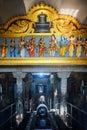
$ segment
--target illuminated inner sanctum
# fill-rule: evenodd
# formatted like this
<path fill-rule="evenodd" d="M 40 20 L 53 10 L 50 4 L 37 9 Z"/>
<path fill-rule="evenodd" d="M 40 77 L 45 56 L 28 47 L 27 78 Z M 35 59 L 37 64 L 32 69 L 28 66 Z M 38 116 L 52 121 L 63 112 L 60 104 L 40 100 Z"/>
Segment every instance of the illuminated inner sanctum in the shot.
<path fill-rule="evenodd" d="M 87 13 L 87 1 L 75 0 L 71 1 L 67 0 L 65 3 L 65 0 L 44 0 L 44 2 L 40 1 L 30 0 L 13 1 L 7 0 L 9 1 L 2 0 L 0 3 L 0 130 L 87 130 Z"/>

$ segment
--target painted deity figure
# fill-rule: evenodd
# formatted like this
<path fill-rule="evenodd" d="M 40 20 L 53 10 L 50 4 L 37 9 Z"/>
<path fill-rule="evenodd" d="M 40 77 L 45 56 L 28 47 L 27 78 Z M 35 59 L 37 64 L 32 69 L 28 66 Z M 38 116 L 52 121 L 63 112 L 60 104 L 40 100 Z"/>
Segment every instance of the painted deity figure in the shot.
<path fill-rule="evenodd" d="M 84 53 L 87 58 L 87 38 L 84 42 Z"/>
<path fill-rule="evenodd" d="M 36 45 L 35 42 L 35 38 L 33 37 L 27 42 L 27 46 L 28 52 L 30 57 L 34 57 L 35 55 L 35 49 Z"/>
<path fill-rule="evenodd" d="M 13 37 L 10 42 L 10 57 L 15 57 L 16 55 L 16 47 L 15 42 Z"/>
<path fill-rule="evenodd" d="M 64 38 L 64 41 L 61 36 L 60 47 L 60 54 L 59 52 L 60 56 L 65 56 L 66 50 L 67 50 L 66 43 L 65 44 L 66 40 L 65 42 L 66 38 Z"/>
<path fill-rule="evenodd" d="M 77 44 L 76 53 L 76 57 L 80 57 L 81 56 L 82 48 L 82 42 L 80 36 L 77 40 L 76 46 Z"/>
<path fill-rule="evenodd" d="M 69 56 L 72 57 L 73 57 L 74 52 L 76 47 L 75 37 L 73 35 L 71 36 L 70 37 L 70 41 L 69 39 L 68 46 Z"/>
<path fill-rule="evenodd" d="M 49 43 L 48 50 L 48 52 L 52 58 L 53 56 L 54 58 L 56 51 L 58 51 L 58 46 L 56 38 L 54 34 L 52 34 L 51 39 Z"/>
<path fill-rule="evenodd" d="M 21 37 L 21 39 L 18 44 L 18 50 L 20 54 L 20 57 L 25 57 L 25 44 L 24 37 Z"/>
<path fill-rule="evenodd" d="M 45 44 L 44 37 L 42 36 L 39 41 L 39 56 L 42 57 L 44 56 L 44 52 Z"/>
<path fill-rule="evenodd" d="M 2 58 L 5 58 L 8 51 L 8 47 L 6 38 L 4 38 L 2 43 L 1 45 L 1 49 L 2 55 L 1 53 Z"/>

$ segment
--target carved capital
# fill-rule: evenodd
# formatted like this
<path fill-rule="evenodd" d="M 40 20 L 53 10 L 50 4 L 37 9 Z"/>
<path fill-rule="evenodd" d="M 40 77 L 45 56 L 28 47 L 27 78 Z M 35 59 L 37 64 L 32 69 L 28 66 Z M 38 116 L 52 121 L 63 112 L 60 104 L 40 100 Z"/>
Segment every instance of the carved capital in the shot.
<path fill-rule="evenodd" d="M 26 73 L 19 71 L 15 72 L 13 72 L 14 79 L 15 78 L 21 78 L 21 79 L 25 77 Z"/>
<path fill-rule="evenodd" d="M 26 74 L 27 73 L 20 72 L 22 71 L 16 71 L 18 72 L 13 72 L 14 79 L 15 77 L 16 79 L 17 90 L 17 94 L 19 94 L 19 96 L 22 92 L 22 81 Z"/>
<path fill-rule="evenodd" d="M 59 72 L 58 71 L 57 76 L 62 79 L 66 79 L 69 78 L 71 72 Z"/>
<path fill-rule="evenodd" d="M 61 78 L 61 96 L 62 100 L 65 100 L 67 93 L 67 78 L 69 78 L 70 74 L 70 72 L 61 72 L 57 73 L 58 77 Z"/>

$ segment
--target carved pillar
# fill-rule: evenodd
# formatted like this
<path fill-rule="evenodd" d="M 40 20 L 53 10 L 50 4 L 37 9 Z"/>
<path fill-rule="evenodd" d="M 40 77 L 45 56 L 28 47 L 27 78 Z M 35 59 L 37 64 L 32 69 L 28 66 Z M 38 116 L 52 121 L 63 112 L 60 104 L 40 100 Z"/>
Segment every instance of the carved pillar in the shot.
<path fill-rule="evenodd" d="M 2 91 L 2 84 L 0 82 L 0 110 L 2 107 L 2 94 L 3 96 Z"/>
<path fill-rule="evenodd" d="M 61 100 L 60 111 L 60 115 L 64 115 L 65 113 L 66 112 L 67 112 L 66 97 L 67 97 L 67 79 L 70 75 L 70 72 L 59 72 L 58 75 L 59 78 L 61 78 Z"/>
<path fill-rule="evenodd" d="M 50 104 L 50 108 L 53 108 L 53 104 L 54 96 L 54 75 L 52 74 L 50 75 L 50 79 L 51 91 L 51 95 Z"/>
<path fill-rule="evenodd" d="M 14 79 L 15 77 L 16 79 L 17 91 L 17 98 L 21 98 L 22 94 L 22 91 L 23 79 L 25 77 L 26 73 L 22 73 L 21 71 L 19 72 L 13 72 Z"/>
<path fill-rule="evenodd" d="M 24 76 L 25 78 L 26 73 L 22 73 L 21 71 L 17 72 L 19 71 L 15 72 L 13 72 L 14 79 L 15 77 L 16 79 L 17 91 L 17 95 L 16 108 L 17 115 L 16 116 L 17 120 L 16 118 L 17 123 L 20 123 L 22 121 L 23 117 L 23 99 L 22 101 L 23 97 L 22 95 L 23 81 Z"/>

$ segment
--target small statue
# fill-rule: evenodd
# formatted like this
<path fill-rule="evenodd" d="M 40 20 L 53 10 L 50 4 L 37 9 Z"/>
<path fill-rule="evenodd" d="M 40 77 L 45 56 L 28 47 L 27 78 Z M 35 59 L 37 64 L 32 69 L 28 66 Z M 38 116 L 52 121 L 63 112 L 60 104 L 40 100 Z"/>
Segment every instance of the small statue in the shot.
<path fill-rule="evenodd" d="M 2 55 L 1 53 L 2 58 L 5 58 L 8 51 L 7 39 L 5 38 L 4 37 L 3 42 L 1 45 L 1 49 Z"/>
<path fill-rule="evenodd" d="M 64 37 L 63 36 L 64 40 L 63 40 L 61 35 L 60 47 L 60 53 L 59 51 L 60 56 L 65 56 L 65 54 L 67 51 L 66 43 L 67 39 Z"/>
<path fill-rule="evenodd" d="M 85 39 L 84 44 L 84 53 L 87 58 L 87 39 Z"/>
<path fill-rule="evenodd" d="M 41 57 L 45 56 L 44 55 L 45 44 L 44 37 L 42 36 L 39 41 L 39 56 Z"/>
<path fill-rule="evenodd" d="M 55 36 L 54 33 L 51 37 L 51 39 L 49 43 L 48 50 L 49 53 L 51 57 L 54 57 L 55 56 L 55 52 L 58 51 L 58 44 Z"/>
<path fill-rule="evenodd" d="M 76 48 L 75 36 L 74 38 L 73 34 L 71 37 L 70 35 L 70 41 L 68 42 L 68 46 L 69 56 L 72 57 L 73 57 L 73 54 Z"/>
<path fill-rule="evenodd" d="M 20 53 L 20 57 L 25 57 L 25 44 L 24 37 L 21 37 L 21 39 L 18 44 L 18 52 Z"/>
<path fill-rule="evenodd" d="M 16 47 L 15 42 L 13 37 L 10 42 L 10 57 L 15 57 L 16 55 Z"/>
<path fill-rule="evenodd" d="M 26 44 L 28 51 L 30 57 L 34 57 L 35 55 L 35 46 L 36 48 L 35 39 L 33 36 Z"/>
<path fill-rule="evenodd" d="M 76 52 L 76 57 L 80 57 L 81 56 L 82 48 L 82 42 L 80 36 L 77 40 L 77 44 L 75 45 L 77 45 Z"/>

